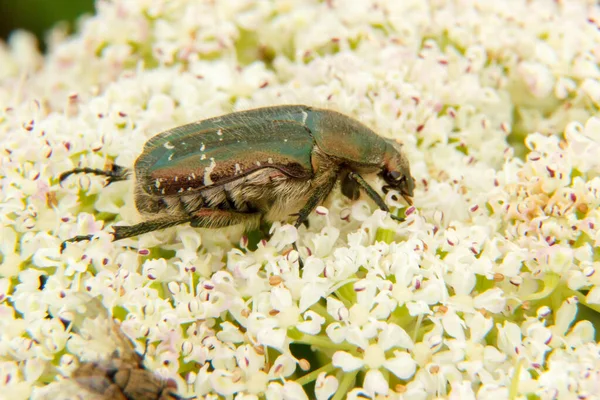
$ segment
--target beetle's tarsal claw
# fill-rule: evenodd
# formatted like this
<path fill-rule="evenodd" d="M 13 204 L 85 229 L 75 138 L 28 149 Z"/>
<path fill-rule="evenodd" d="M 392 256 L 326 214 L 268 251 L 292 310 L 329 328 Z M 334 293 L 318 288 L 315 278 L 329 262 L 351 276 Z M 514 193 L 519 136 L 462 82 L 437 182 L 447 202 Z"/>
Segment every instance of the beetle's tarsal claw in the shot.
<path fill-rule="evenodd" d="M 296 242 L 295 241 L 292 245 L 294 250 L 297 252 L 298 256 L 298 261 L 300 269 L 304 268 L 303 267 L 303 261 L 300 253 Z"/>
<path fill-rule="evenodd" d="M 72 238 L 66 240 L 62 242 L 60 247 L 60 251 L 62 254 L 66 248 L 67 243 L 71 243 L 83 241 L 88 241 L 92 240 L 93 236 L 94 235 L 79 235 Z"/>

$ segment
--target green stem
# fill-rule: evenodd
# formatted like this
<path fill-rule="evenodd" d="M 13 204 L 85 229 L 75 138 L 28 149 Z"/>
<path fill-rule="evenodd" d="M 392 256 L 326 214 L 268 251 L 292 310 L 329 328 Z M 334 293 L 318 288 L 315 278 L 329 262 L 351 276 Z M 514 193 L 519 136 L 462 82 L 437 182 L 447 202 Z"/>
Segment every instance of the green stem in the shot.
<path fill-rule="evenodd" d="M 560 276 L 554 273 L 547 273 L 543 280 L 544 284 L 544 288 L 540 291 L 526 296 L 523 300 L 527 301 L 531 301 L 543 299 L 547 297 L 555 290 L 557 286 L 560 281 Z"/>
<path fill-rule="evenodd" d="M 296 384 L 297 383 L 303 386 L 311 382 L 316 380 L 319 375 L 324 372 L 328 373 L 332 371 L 336 369 L 335 368 L 331 363 L 328 364 L 318 369 L 307 374 L 296 380 Z"/>
<path fill-rule="evenodd" d="M 351 386 L 353 386 L 356 376 L 360 370 L 356 370 L 348 373 L 344 373 L 344 374 L 337 391 L 331 400 L 340 400 L 344 398 L 348 392 Z"/>
<path fill-rule="evenodd" d="M 515 368 L 511 382 L 511 384 L 509 390 L 509 394 L 508 399 L 513 400 L 517 398 L 520 380 L 520 373 L 523 363 L 523 359 L 519 359 Z"/>
<path fill-rule="evenodd" d="M 355 353 L 357 348 L 354 345 L 347 343 L 334 344 L 328 337 L 322 335 L 318 336 L 305 335 L 303 334 L 299 339 L 295 339 L 293 343 L 299 343 L 306 344 L 317 347 L 321 349 L 336 350 L 351 352 L 353 354 Z"/>
<path fill-rule="evenodd" d="M 578 300 L 579 303 L 592 310 L 598 313 L 600 313 L 600 305 L 596 304 L 592 304 L 588 303 L 585 301 L 586 297 L 584 294 L 578 291 L 570 289 L 567 287 L 564 288 L 565 296 L 563 300 L 567 298 L 568 297 L 577 296 Z"/>

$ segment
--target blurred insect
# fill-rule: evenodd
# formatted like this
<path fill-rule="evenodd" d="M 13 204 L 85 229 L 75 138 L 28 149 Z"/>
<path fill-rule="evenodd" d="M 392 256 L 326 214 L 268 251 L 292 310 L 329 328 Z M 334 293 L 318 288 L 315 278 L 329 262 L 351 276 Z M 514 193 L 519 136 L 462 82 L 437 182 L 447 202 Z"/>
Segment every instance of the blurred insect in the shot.
<path fill-rule="evenodd" d="M 229 114 L 189 124 L 166 131 L 150 139 L 135 163 L 135 205 L 145 221 L 131 226 L 113 226 L 113 241 L 189 222 L 194 227 L 217 228 L 244 223 L 248 229 L 258 226 L 264 220 L 271 222 L 294 217 L 296 228 L 304 223 L 312 211 L 327 198 L 337 182 L 341 182 L 342 194 L 355 201 L 362 190 L 384 211 L 390 211 L 381 196 L 367 182 L 362 175 L 379 175 L 385 183 L 382 191 L 397 190 L 410 205 L 414 187 L 408 160 L 397 143 L 383 138 L 361 123 L 338 112 L 301 105 L 287 105 L 261 108 Z M 59 178 L 61 182 L 74 173 L 88 173 L 107 176 L 107 183 L 129 179 L 130 169 L 115 165 L 109 170 L 78 168 L 63 173 Z M 62 243 L 90 240 L 94 235 L 79 235 Z"/>
<path fill-rule="evenodd" d="M 97 342 L 95 348 L 105 348 L 110 347 L 108 356 L 94 361 L 82 361 L 78 367 L 73 372 L 70 379 L 53 384 L 47 389 L 43 388 L 37 398 L 47 400 L 87 399 L 110 400 L 180 400 L 185 398 L 177 394 L 177 385 L 173 379 L 165 380 L 145 368 L 143 364 L 145 354 L 141 355 L 135 351 L 133 342 L 123 334 L 117 322 L 108 316 L 108 312 L 97 298 L 92 298 L 84 295 L 85 301 L 83 305 L 85 312 L 72 314 L 71 326 L 81 339 L 78 346 L 86 351 L 95 353 L 93 342 Z M 70 341 L 76 339 L 72 336 Z"/>

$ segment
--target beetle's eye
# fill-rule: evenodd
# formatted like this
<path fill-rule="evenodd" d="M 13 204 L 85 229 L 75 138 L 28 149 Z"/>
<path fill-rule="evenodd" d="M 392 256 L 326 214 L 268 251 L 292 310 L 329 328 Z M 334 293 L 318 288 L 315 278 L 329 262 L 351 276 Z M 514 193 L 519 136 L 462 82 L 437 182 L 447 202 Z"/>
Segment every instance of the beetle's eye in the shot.
<path fill-rule="evenodd" d="M 390 171 L 390 173 L 389 174 L 394 181 L 401 181 L 406 178 L 405 177 L 404 175 L 397 171 Z"/>

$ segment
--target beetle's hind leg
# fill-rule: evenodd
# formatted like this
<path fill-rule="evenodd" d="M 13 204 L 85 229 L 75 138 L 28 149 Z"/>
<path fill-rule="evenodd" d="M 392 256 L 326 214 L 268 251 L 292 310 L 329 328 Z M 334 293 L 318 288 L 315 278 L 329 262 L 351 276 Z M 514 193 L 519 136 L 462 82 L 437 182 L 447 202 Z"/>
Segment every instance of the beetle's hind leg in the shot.
<path fill-rule="evenodd" d="M 240 224 L 244 224 L 248 226 L 259 225 L 262 216 L 259 212 L 249 213 L 243 213 L 225 210 L 204 208 L 198 210 L 189 216 L 182 218 L 163 218 L 151 220 L 128 226 L 112 226 L 113 241 L 115 241 L 166 228 L 190 222 L 192 227 L 209 228 L 220 228 Z M 91 240 L 94 235 L 79 235 L 64 241 L 61 245 L 61 253 L 66 248 L 66 244 L 74 242 L 87 241 Z"/>
<path fill-rule="evenodd" d="M 141 234 L 163 229 L 174 226 L 190 222 L 192 218 L 188 217 L 179 219 L 169 218 L 163 218 L 142 222 L 134 225 L 124 226 L 113 226 L 112 229 L 113 241 L 119 240 L 140 235 Z M 61 245 L 61 253 L 66 248 L 66 244 L 69 243 L 84 241 L 88 241 L 92 239 L 94 235 L 79 235 L 64 241 Z"/>
<path fill-rule="evenodd" d="M 106 176 L 107 180 L 106 186 L 114 182 L 126 180 L 129 178 L 130 172 L 128 168 L 113 164 L 110 169 L 105 170 L 89 168 L 85 167 L 81 168 L 75 168 L 71 170 L 67 171 L 63 173 L 59 176 L 59 183 L 61 183 L 71 175 L 80 173 L 95 174 L 93 175 Z"/>

